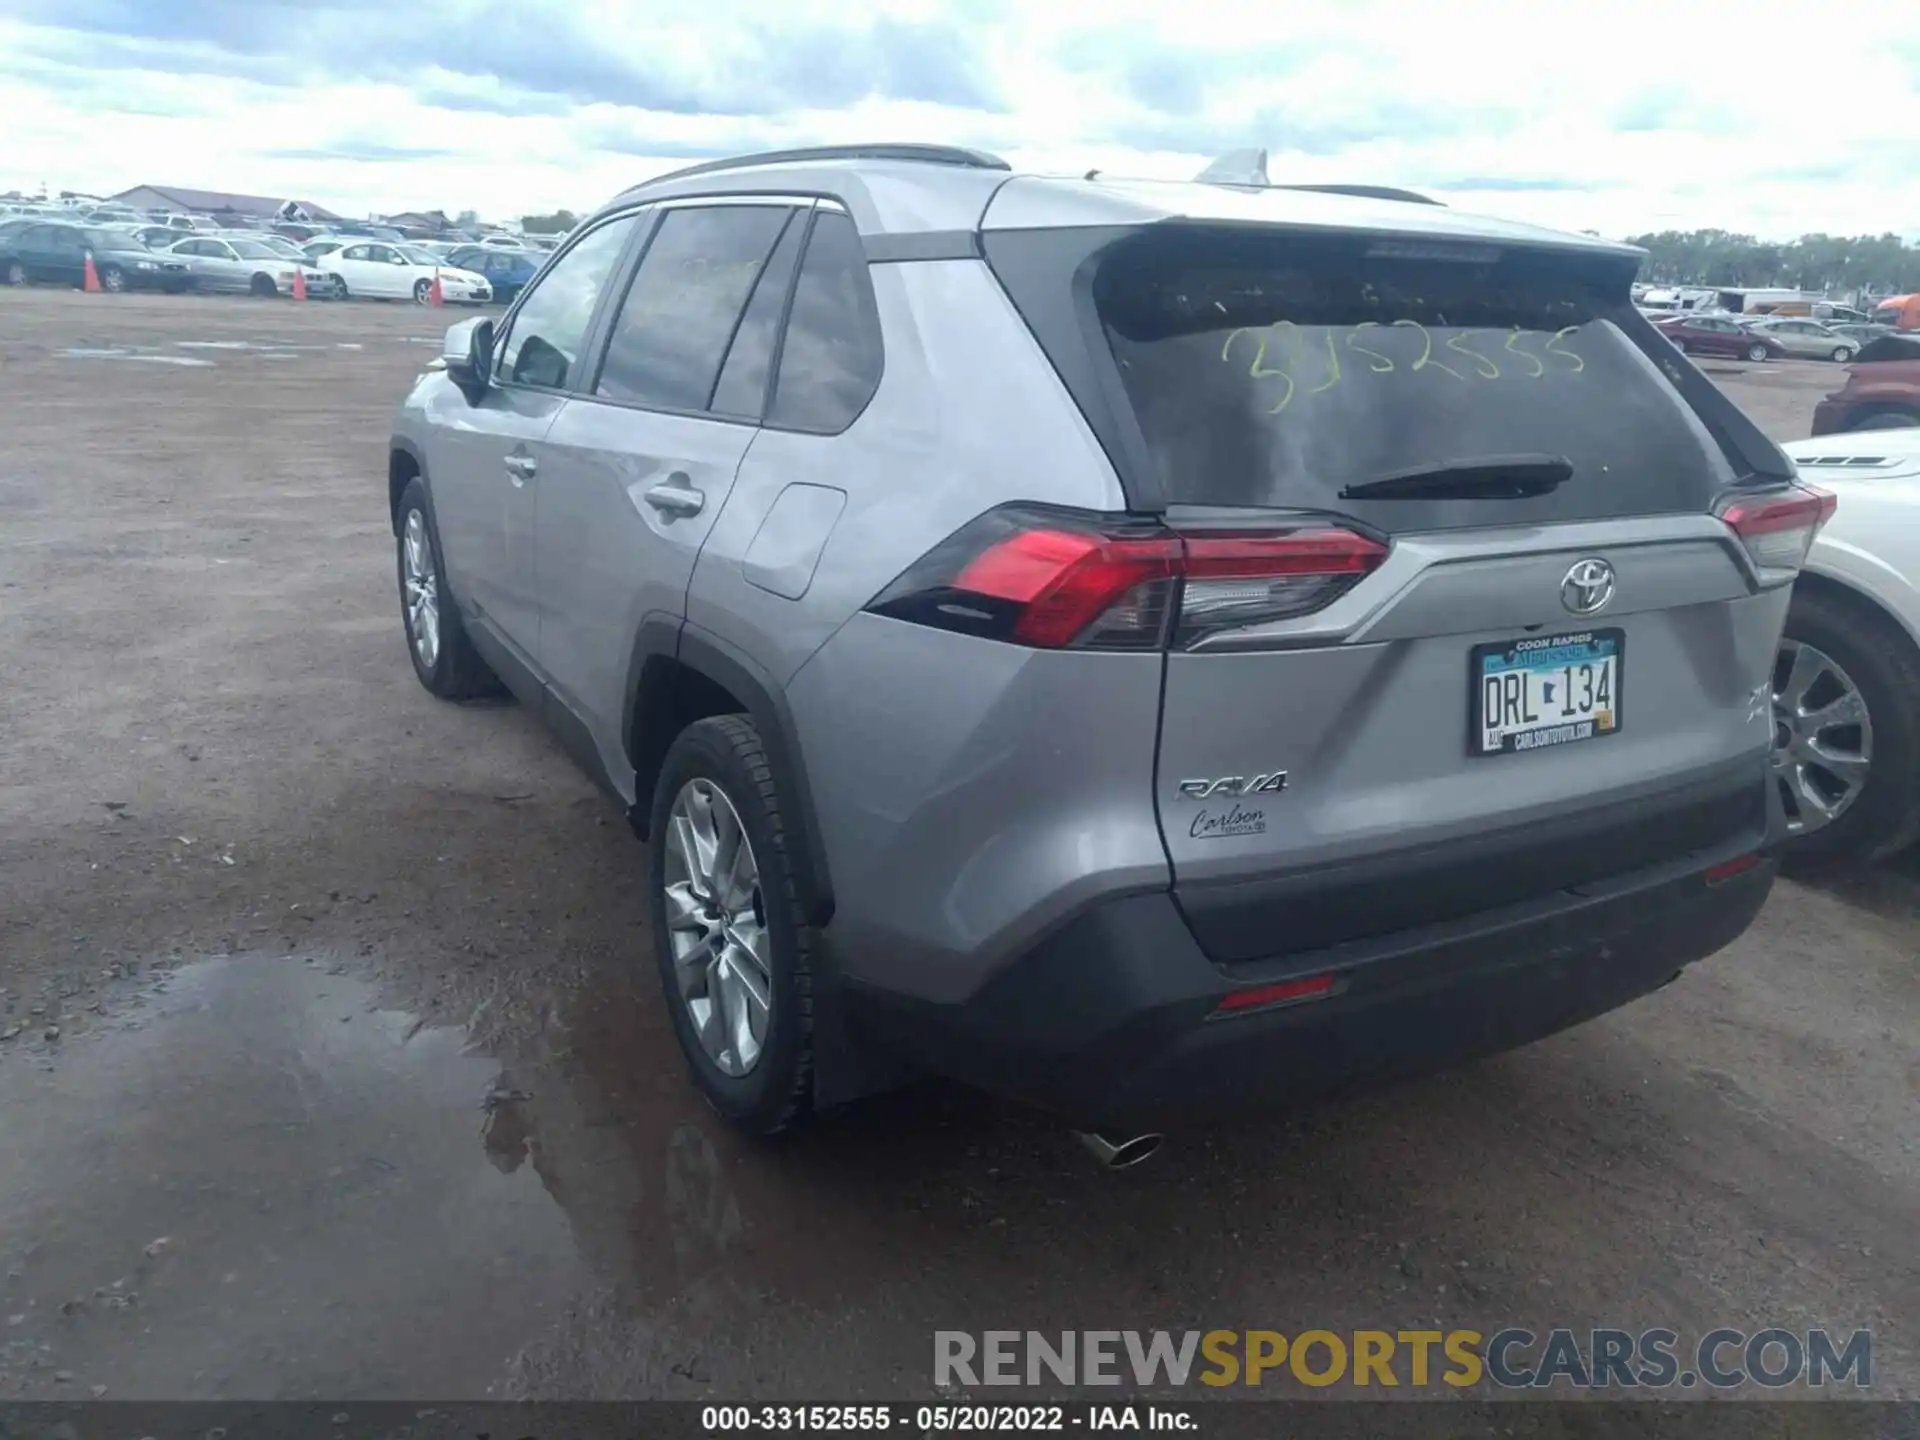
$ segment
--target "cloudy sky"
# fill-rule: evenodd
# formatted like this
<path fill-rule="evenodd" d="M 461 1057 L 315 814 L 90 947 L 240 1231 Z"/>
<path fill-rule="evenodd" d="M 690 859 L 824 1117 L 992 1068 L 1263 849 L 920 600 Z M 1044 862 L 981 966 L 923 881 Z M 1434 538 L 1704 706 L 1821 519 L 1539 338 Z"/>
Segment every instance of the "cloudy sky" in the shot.
<path fill-rule="evenodd" d="M 1808 231 L 1920 233 L 1920 11 L 1905 0 L 1753 4 L 1456 0 L 1446 4 L 1217 0 L 888 0 L 861 8 L 806 0 L 626 0 L 0 0 L 0 189 L 71 188 L 105 195 L 143 182 L 309 198 L 352 216 L 430 206 L 497 219 L 553 207 L 590 208 L 623 187 L 694 157 L 849 139 L 939 140 L 990 148 L 1027 167 L 1185 177 L 1216 152 L 1263 144 L 1275 180 L 1392 182 L 1434 190 L 1458 205 L 1607 234 L 1714 225 L 1785 238 Z"/>

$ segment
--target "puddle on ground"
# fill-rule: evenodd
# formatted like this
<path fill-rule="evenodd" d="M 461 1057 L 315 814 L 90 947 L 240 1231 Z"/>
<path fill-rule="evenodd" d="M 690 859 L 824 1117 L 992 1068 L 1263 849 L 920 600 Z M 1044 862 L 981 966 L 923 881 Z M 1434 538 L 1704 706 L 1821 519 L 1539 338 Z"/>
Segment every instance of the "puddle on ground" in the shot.
<path fill-rule="evenodd" d="M 199 368 L 213 368 L 215 362 L 201 358 L 144 353 L 122 348 L 99 348 L 73 347 L 64 349 L 59 352 L 63 358 L 116 360 Z"/>
<path fill-rule="evenodd" d="M 327 957 L 240 956 L 188 962 L 158 981 L 135 1007 L 73 1017 L 59 1040 L 18 1032 L 0 1051 L 0 1399 L 134 1399 L 473 1398 L 524 1393 L 569 1397 L 805 1393 L 824 1375 L 917 1375 L 935 1321 L 1045 1289 L 1069 1296 L 1106 1244 L 1053 1241 L 1042 1258 L 1007 1233 L 1043 1234 L 1080 1189 L 1104 1183 L 1051 1122 L 1000 1127 L 989 1110 L 929 1111 L 911 1095 L 819 1126 L 798 1146 L 758 1145 L 733 1134 L 690 1087 L 650 973 L 603 972 L 579 992 L 502 983 L 472 1013 L 501 1047 L 488 1053 L 459 1024 L 432 1025 L 393 1009 Z"/>
<path fill-rule="evenodd" d="M 463 1033 L 378 1008 L 367 986 L 298 959 L 238 958 L 193 963 L 177 970 L 140 1025 L 0 1068 L 6 1136 L 0 1186 L 0 1394 L 84 1397 L 100 1384 L 112 1398 L 480 1395 L 517 1347 L 544 1328 L 583 1275 L 568 1223 L 532 1168 L 500 1161 L 520 1093 L 504 1087 L 499 1063 L 463 1049 Z"/>

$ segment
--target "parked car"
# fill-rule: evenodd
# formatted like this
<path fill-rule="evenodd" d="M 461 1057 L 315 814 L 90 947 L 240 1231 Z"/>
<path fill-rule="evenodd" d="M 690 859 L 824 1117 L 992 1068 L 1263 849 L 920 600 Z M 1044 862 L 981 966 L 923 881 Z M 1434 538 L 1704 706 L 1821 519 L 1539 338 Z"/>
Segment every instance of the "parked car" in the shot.
<path fill-rule="evenodd" d="M 179 241 L 169 253 L 185 261 L 197 289 L 270 297 L 293 292 L 296 272 L 301 275 L 308 295 L 332 295 L 337 285 L 328 273 L 285 255 L 258 240 L 209 236 Z"/>
<path fill-rule="evenodd" d="M 1786 353 L 1784 347 L 1770 335 L 1750 333 L 1749 329 L 1730 317 L 1681 314 L 1668 319 L 1654 321 L 1656 328 L 1685 353 L 1736 357 L 1758 362 L 1781 357 Z"/>
<path fill-rule="evenodd" d="M 1832 331 L 1862 348 L 1869 343 L 1888 335 L 1897 335 L 1901 333 L 1893 327 L 1867 322 L 1835 322 L 1828 325 Z"/>
<path fill-rule="evenodd" d="M 533 248 L 522 236 L 500 233 L 484 235 L 478 243 L 485 248 L 520 251 L 529 250 Z"/>
<path fill-rule="evenodd" d="M 1920 427 L 1811 438 L 1786 445 L 1802 476 L 1839 496 L 1838 511 L 1816 539 L 1795 589 L 1775 674 L 1776 778 L 1794 836 L 1790 853 L 1816 862 L 1873 861 L 1920 840 Z"/>
<path fill-rule="evenodd" d="M 1776 344 L 1790 356 L 1825 359 L 1840 363 L 1849 363 L 1859 348 L 1858 344 L 1818 321 L 1808 318 L 1789 318 L 1785 319 L 1766 319 L 1753 322 L 1747 327 L 1750 334 L 1762 337 Z"/>
<path fill-rule="evenodd" d="M 1871 318 L 1868 313 L 1847 305 L 1830 302 L 1815 302 L 1812 307 L 1812 317 L 1835 328 L 1847 324 L 1871 324 Z"/>
<path fill-rule="evenodd" d="M 463 269 L 445 266 L 436 257 L 408 246 L 358 240 L 325 250 L 310 262 L 333 278 L 335 293 L 342 298 L 353 296 L 365 298 L 411 299 L 420 304 L 428 303 L 435 278 L 440 280 L 443 300 L 452 303 L 484 304 L 494 298 L 486 278 Z"/>
<path fill-rule="evenodd" d="M 494 299 L 501 304 L 510 304 L 537 272 L 544 257 L 523 252 L 494 249 L 477 245 L 457 247 L 447 258 L 450 264 L 484 276 L 493 290 Z"/>
<path fill-rule="evenodd" d="M 1870 360 L 1854 364 L 1843 386 L 1815 405 L 1811 429 L 1812 436 L 1864 430 L 1876 430 L 1920 426 L 1920 357 L 1908 359 Z"/>
<path fill-rule="evenodd" d="M 503 319 L 458 324 L 399 410 L 388 468 L 403 630 L 421 684 L 450 699 L 505 685 L 547 717 L 651 837 L 645 881 L 667 1013 L 699 1088 L 736 1125 L 763 1133 L 913 1070 L 933 1070 L 1055 1111 L 1120 1159 L 1150 1151 L 1157 1126 L 1404 1076 L 1523 1043 L 1644 995 L 1743 932 L 1772 886 L 1770 668 L 1796 573 L 1831 500 L 1796 486 L 1791 462 L 1693 368 L 1645 363 L 1660 341 L 1627 301 L 1640 251 L 1413 203 L 1248 188 L 1017 176 L 976 152 L 906 146 L 753 157 L 629 190 L 576 231 Z M 1497 254 L 1471 267 L 1434 256 L 1423 239 Z"/>
<path fill-rule="evenodd" d="M 158 289 L 176 292 L 189 288 L 190 278 L 183 262 L 149 251 L 129 234 L 102 228 L 42 222 L 26 226 L 0 240 L 0 277 L 15 286 L 41 281 L 78 285 L 83 284 L 86 260 L 90 254 L 101 286 L 112 293 L 132 289 Z"/>

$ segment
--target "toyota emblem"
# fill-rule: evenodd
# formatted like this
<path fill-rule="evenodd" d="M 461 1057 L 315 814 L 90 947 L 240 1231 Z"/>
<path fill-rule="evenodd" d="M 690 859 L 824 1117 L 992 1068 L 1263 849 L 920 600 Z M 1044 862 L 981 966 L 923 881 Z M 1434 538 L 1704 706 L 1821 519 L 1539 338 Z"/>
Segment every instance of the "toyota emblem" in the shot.
<path fill-rule="evenodd" d="M 1605 607 L 1613 597 L 1615 589 L 1615 573 L 1612 566 L 1604 559 L 1590 558 L 1575 563 L 1565 575 L 1560 588 L 1560 596 L 1565 609 L 1575 615 L 1591 615 Z"/>

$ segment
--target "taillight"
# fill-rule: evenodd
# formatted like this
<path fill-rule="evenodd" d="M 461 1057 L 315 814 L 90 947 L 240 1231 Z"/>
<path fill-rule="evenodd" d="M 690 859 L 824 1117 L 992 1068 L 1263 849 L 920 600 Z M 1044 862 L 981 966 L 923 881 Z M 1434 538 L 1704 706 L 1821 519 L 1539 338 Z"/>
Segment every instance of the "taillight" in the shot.
<path fill-rule="evenodd" d="M 873 612 L 942 628 L 1039 647 L 1137 650 L 1191 645 L 1206 634 L 1309 614 L 1326 606 L 1381 563 L 1387 547 L 1348 529 L 1312 524 L 1252 532 L 1177 533 L 1148 521 L 1012 506 L 988 512 L 949 537 L 903 573 L 867 607 Z"/>
<path fill-rule="evenodd" d="M 1757 569 L 1761 583 L 1768 586 L 1787 583 L 1796 577 L 1821 526 L 1834 514 L 1838 498 L 1831 492 L 1807 485 L 1795 485 L 1786 491 L 1723 502 L 1716 513 L 1738 535 Z"/>

